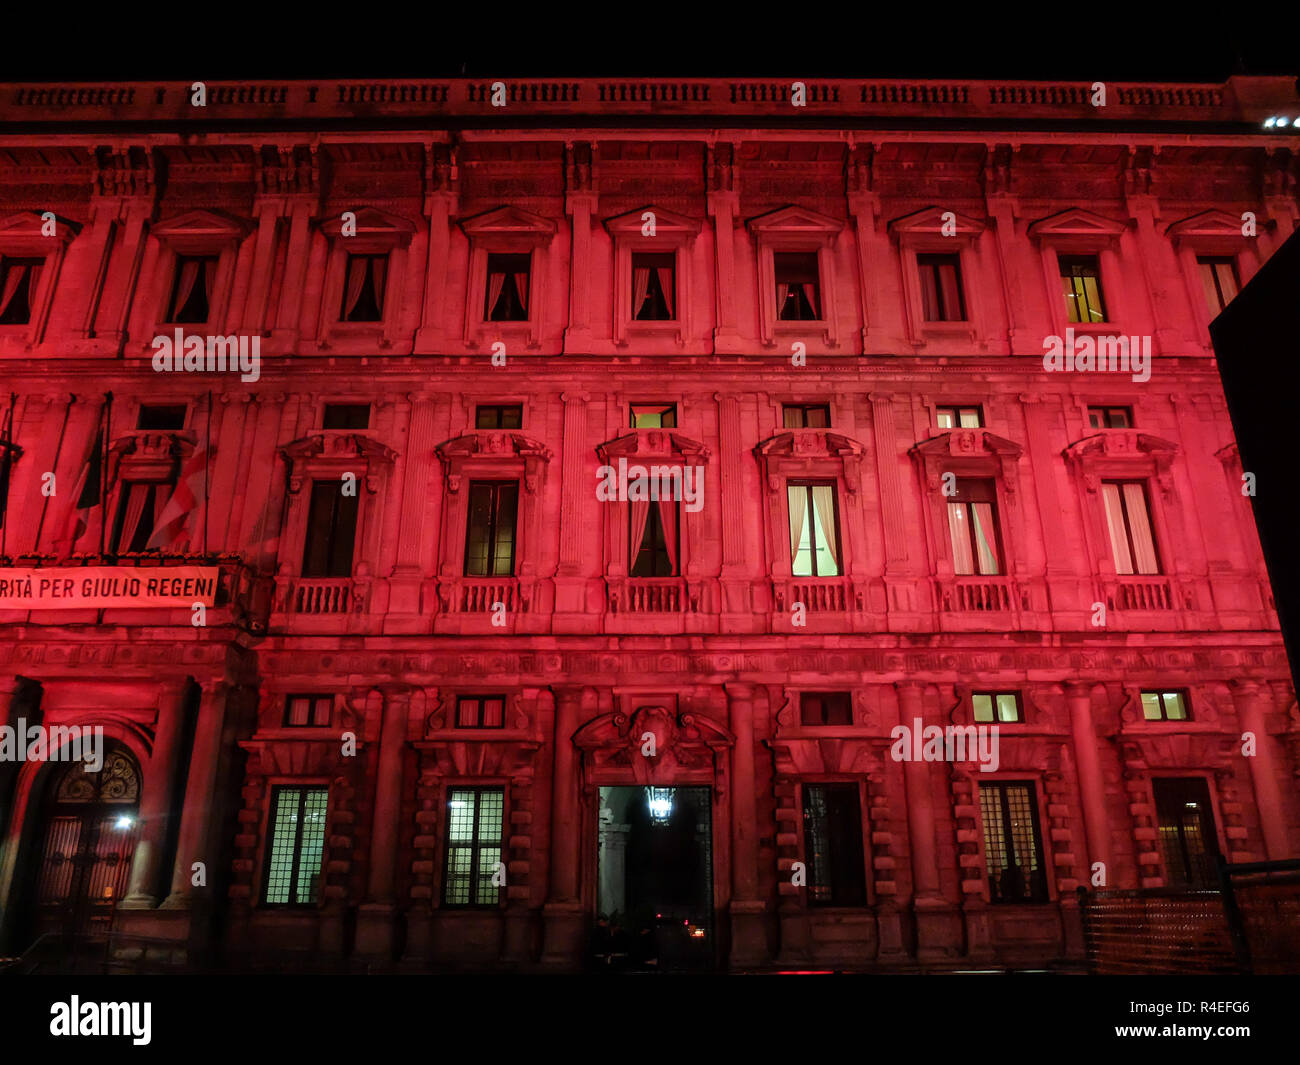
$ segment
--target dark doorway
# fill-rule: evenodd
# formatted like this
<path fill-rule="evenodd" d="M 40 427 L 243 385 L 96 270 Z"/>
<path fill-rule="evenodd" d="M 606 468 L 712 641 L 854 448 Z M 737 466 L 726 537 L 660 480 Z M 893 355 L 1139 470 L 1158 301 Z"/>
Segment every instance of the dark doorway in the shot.
<path fill-rule="evenodd" d="M 715 959 L 711 835 L 711 790 L 707 787 L 635 787 L 601 787 L 600 792 L 597 923 L 597 952 L 614 956 L 601 963 L 610 968 L 656 970 L 712 968 Z"/>
<path fill-rule="evenodd" d="M 1167 778 L 1152 780 L 1168 887 L 1211 890 L 1217 886 L 1216 859 L 1219 853 L 1212 809 L 1207 784 L 1203 778 Z"/>
<path fill-rule="evenodd" d="M 32 871 L 26 927 L 29 944 L 43 935 L 107 934 L 111 927 L 114 910 L 127 889 L 138 830 L 140 774 L 133 758 L 120 746 L 105 749 L 101 770 L 89 773 L 84 762 L 52 767 L 39 825 L 32 842 L 39 848 L 28 866 Z"/>

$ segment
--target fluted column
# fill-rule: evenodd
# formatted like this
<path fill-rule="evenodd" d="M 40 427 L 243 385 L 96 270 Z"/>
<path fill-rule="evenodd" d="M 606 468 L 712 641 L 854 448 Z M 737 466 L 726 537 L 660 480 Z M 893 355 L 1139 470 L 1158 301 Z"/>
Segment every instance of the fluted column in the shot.
<path fill-rule="evenodd" d="M 167 828 L 174 809 L 178 762 L 184 755 L 180 743 L 184 728 L 185 699 L 188 681 L 166 685 L 160 696 L 152 753 L 143 773 L 138 819 L 139 827 L 127 892 L 120 905 L 123 909 L 143 909 L 157 907 L 161 857 L 166 845 Z"/>
<path fill-rule="evenodd" d="M 1231 689 L 1242 732 L 1253 732 L 1255 739 L 1255 755 L 1247 758 L 1267 859 L 1272 861 L 1292 857 L 1288 843 L 1284 808 L 1278 781 L 1278 763 L 1276 745 L 1267 731 L 1264 694 L 1259 683 L 1247 681 L 1232 682 Z"/>

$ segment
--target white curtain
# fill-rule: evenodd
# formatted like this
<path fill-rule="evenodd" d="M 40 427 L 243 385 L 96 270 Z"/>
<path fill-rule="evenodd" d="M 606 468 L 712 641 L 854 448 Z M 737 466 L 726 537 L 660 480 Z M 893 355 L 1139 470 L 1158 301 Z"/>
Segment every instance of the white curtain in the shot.
<path fill-rule="evenodd" d="M 344 309 L 344 318 L 347 319 L 353 312 L 359 300 L 366 275 L 367 260 L 360 256 L 350 256 L 348 260 Z"/>
<path fill-rule="evenodd" d="M 833 486 L 821 485 L 812 487 L 812 499 L 817 528 L 821 534 L 821 543 L 828 553 L 834 569 L 833 573 L 822 573 L 819 565 L 818 574 L 822 576 L 834 576 L 839 574 L 840 566 L 836 532 L 833 496 Z"/>
<path fill-rule="evenodd" d="M 997 575 L 999 571 L 992 505 L 988 503 L 971 503 L 973 528 L 979 561 L 979 572 L 983 575 Z"/>
<path fill-rule="evenodd" d="M 120 552 L 131 551 L 131 544 L 139 525 L 147 503 L 151 501 L 155 487 L 152 483 L 128 483 L 122 527 L 115 549 Z"/>
<path fill-rule="evenodd" d="M 1120 485 L 1108 482 L 1103 484 L 1103 497 L 1116 574 L 1132 574 L 1134 570 L 1127 537 L 1120 492 Z"/>
<path fill-rule="evenodd" d="M 671 570 L 674 575 L 679 574 L 678 555 L 677 517 L 678 513 L 676 500 L 660 499 L 658 503 L 659 515 L 664 534 L 665 543 Z"/>
<path fill-rule="evenodd" d="M 634 568 L 643 543 L 648 517 L 650 504 L 648 500 L 630 500 L 629 505 L 629 542 L 631 549 L 631 555 L 629 559 L 629 572 Z"/>
<path fill-rule="evenodd" d="M 1132 538 L 1137 572 L 1141 574 L 1158 574 L 1159 568 L 1149 517 L 1145 491 L 1142 485 L 1137 483 L 1128 483 L 1123 486 L 1126 506 Z"/>
<path fill-rule="evenodd" d="M 958 575 L 972 575 L 974 571 L 974 562 L 971 550 L 971 540 L 968 528 L 967 505 L 963 503 L 949 502 L 948 507 L 948 515 L 954 563 L 954 573 Z"/>
<path fill-rule="evenodd" d="M 639 319 L 647 296 L 650 276 L 650 268 L 638 267 L 633 269 L 633 319 Z"/>
<path fill-rule="evenodd" d="M 791 554 L 792 567 L 797 557 L 799 546 L 802 540 L 806 518 L 807 502 L 807 489 L 801 485 L 787 486 L 789 512 Z"/>
<path fill-rule="evenodd" d="M 487 299 L 488 319 L 492 320 L 498 302 L 504 287 L 506 276 L 505 272 L 494 272 L 489 274 Z"/>

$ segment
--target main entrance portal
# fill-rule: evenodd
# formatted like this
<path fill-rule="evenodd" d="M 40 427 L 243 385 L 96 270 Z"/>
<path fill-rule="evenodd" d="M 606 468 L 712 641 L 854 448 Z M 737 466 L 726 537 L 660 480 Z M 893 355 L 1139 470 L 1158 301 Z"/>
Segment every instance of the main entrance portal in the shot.
<path fill-rule="evenodd" d="M 598 952 L 614 955 L 613 967 L 652 969 L 708 968 L 715 958 L 710 787 L 613 786 L 600 788 L 598 868 Z"/>

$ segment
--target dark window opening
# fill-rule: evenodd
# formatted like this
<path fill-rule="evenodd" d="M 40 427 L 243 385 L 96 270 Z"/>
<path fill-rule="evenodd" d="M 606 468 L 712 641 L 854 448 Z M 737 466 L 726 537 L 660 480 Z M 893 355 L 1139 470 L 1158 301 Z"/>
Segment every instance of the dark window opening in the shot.
<path fill-rule="evenodd" d="M 629 503 L 630 526 L 629 530 L 630 546 L 635 546 L 630 573 L 631 577 L 669 577 L 677 574 L 677 506 L 675 501 L 661 501 Z M 644 524 L 638 540 L 637 520 L 644 512 Z"/>
<path fill-rule="evenodd" d="M 1089 424 L 1091 428 L 1114 429 L 1121 429 L 1133 427 L 1132 409 L 1128 407 L 1089 406 L 1088 410 Z"/>
<path fill-rule="evenodd" d="M 675 319 L 675 257 L 673 253 L 644 253 L 632 255 L 633 292 L 632 297 L 633 319 L 643 321 L 670 321 Z"/>
<path fill-rule="evenodd" d="M 804 692 L 800 697 L 801 724 L 808 726 L 835 726 L 852 724 L 851 698 L 849 692 Z"/>
<path fill-rule="evenodd" d="M 156 522 L 166 495 L 170 494 L 170 484 L 161 482 L 124 482 L 119 493 L 119 501 L 107 547 L 108 554 L 143 552 L 156 528 Z"/>
<path fill-rule="evenodd" d="M 472 482 L 470 488 L 465 557 L 465 576 L 513 576 L 518 490 L 518 482 Z"/>
<path fill-rule="evenodd" d="M 785 404 L 783 408 L 783 422 L 785 428 L 830 428 L 830 405 Z"/>
<path fill-rule="evenodd" d="M 331 720 L 333 701 L 333 696 L 326 694 L 291 694 L 286 697 L 286 702 L 284 723 L 285 727 L 329 727 Z"/>
<path fill-rule="evenodd" d="M 29 323 L 32 315 L 40 276 L 44 266 L 44 260 L 39 258 L 19 259 L 0 260 L 0 325 L 23 325 Z"/>
<path fill-rule="evenodd" d="M 501 695 L 458 696 L 456 711 L 456 728 L 504 728 L 505 697 Z"/>
<path fill-rule="evenodd" d="M 773 260 L 776 288 L 777 317 L 781 320 L 790 321 L 821 320 L 818 256 L 816 252 L 778 252 L 773 254 Z"/>
<path fill-rule="evenodd" d="M 924 320 L 929 321 L 966 321 L 966 314 L 961 282 L 960 257 L 955 254 L 920 254 L 917 258 L 921 285 Z"/>
<path fill-rule="evenodd" d="M 351 577 L 358 515 L 358 496 L 342 494 L 342 481 L 313 482 L 311 493 L 302 573 L 304 577 L 325 578 Z"/>
<path fill-rule="evenodd" d="M 348 255 L 341 314 L 341 320 L 348 322 L 377 322 L 382 320 L 388 260 L 387 254 L 365 255 L 353 255 Z"/>
<path fill-rule="evenodd" d="M 1217 860 L 1219 850 L 1208 786 L 1203 778 L 1163 778 L 1152 782 L 1168 887 L 1193 890 L 1214 889 L 1217 885 Z"/>
<path fill-rule="evenodd" d="M 804 843 L 809 905 L 832 906 L 864 906 L 867 900 L 859 791 L 857 784 L 805 784 L 803 790 Z"/>
<path fill-rule="evenodd" d="M 213 288 L 218 261 L 217 257 L 197 257 L 179 256 L 177 260 L 168 320 L 177 323 L 206 323 L 210 317 Z"/>
<path fill-rule="evenodd" d="M 187 407 L 183 405 L 143 405 L 140 410 L 136 429 L 152 431 L 179 431 L 184 429 L 187 411 Z"/>
<path fill-rule="evenodd" d="M 484 316 L 487 321 L 527 321 L 528 309 L 530 270 L 530 254 L 506 254 L 490 253 L 488 258 Z"/>
<path fill-rule="evenodd" d="M 993 903 L 1044 902 L 1049 900 L 1034 784 L 1026 782 L 1008 782 L 979 785 L 984 844 L 990 899 Z"/>
<path fill-rule="evenodd" d="M 476 407 L 475 429 L 520 429 L 522 425 L 522 405 L 480 405 Z"/>
<path fill-rule="evenodd" d="M 322 428 L 326 430 L 368 430 L 370 421 L 370 404 L 355 404 L 329 403 L 324 406 Z"/>

